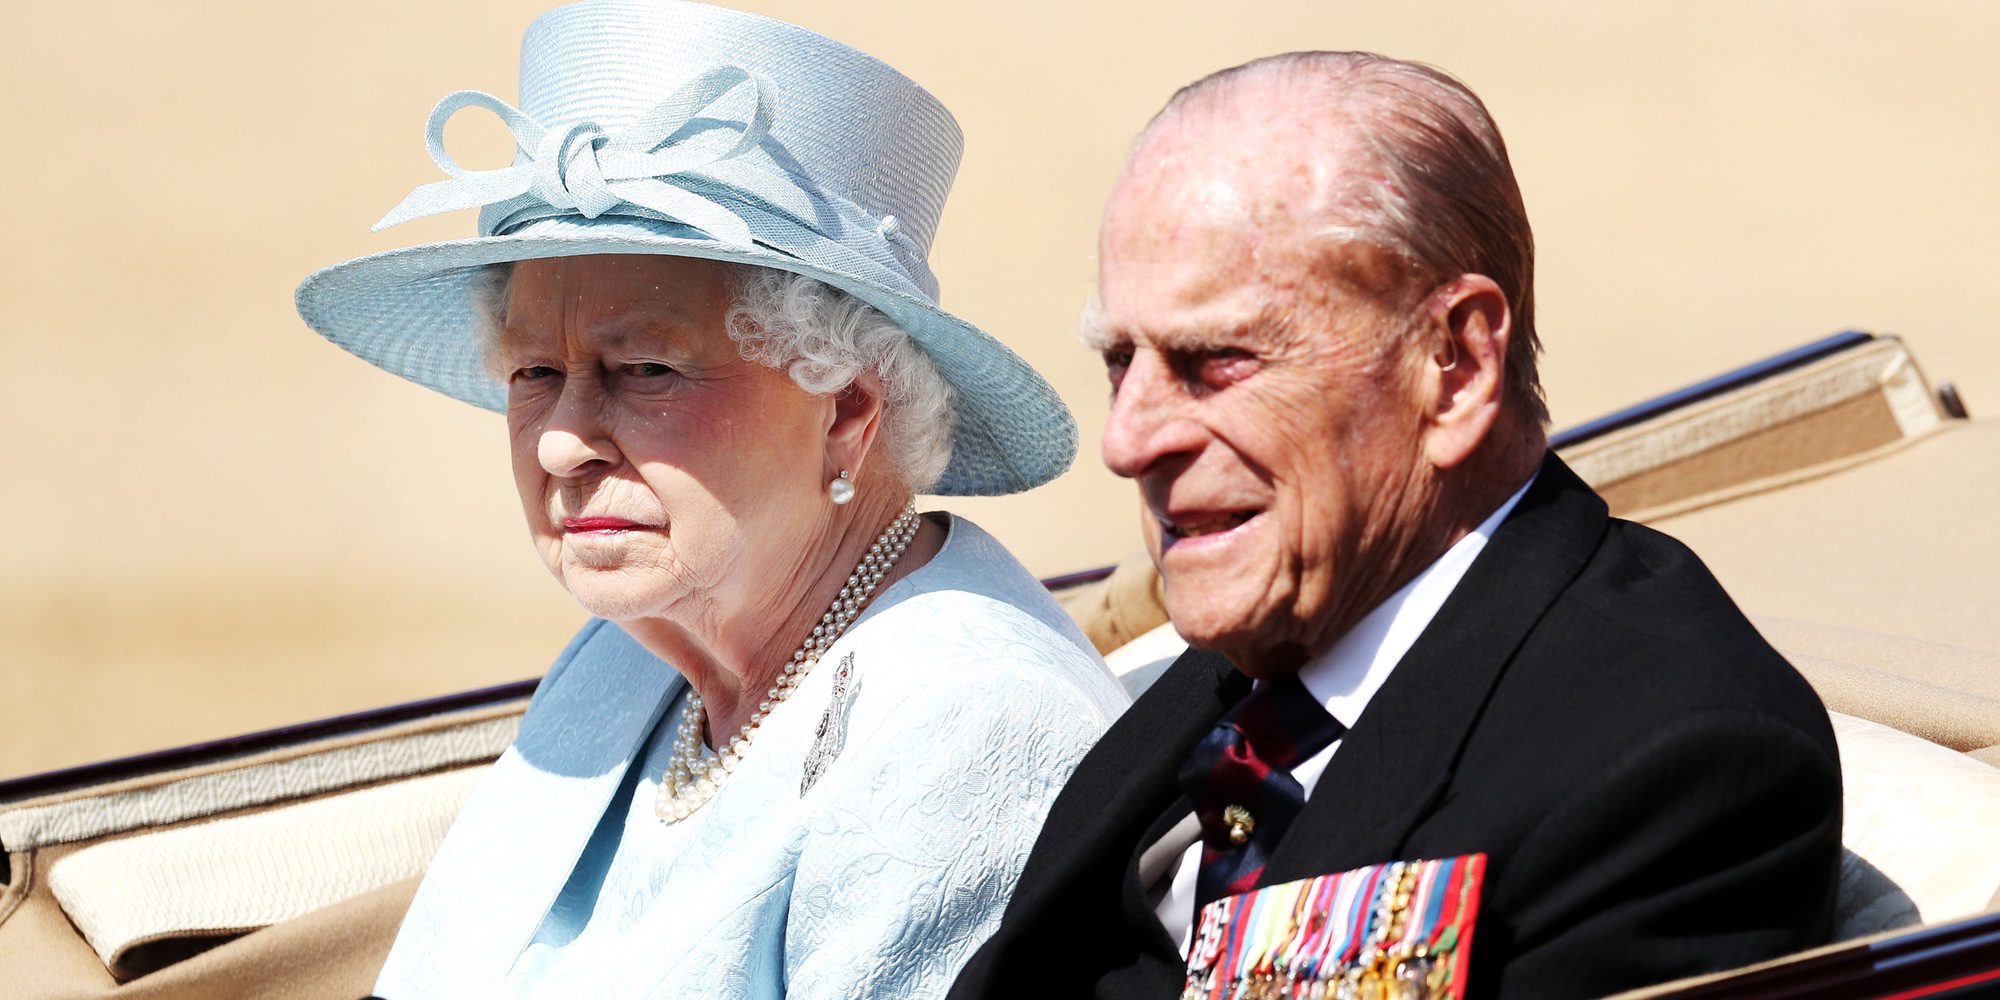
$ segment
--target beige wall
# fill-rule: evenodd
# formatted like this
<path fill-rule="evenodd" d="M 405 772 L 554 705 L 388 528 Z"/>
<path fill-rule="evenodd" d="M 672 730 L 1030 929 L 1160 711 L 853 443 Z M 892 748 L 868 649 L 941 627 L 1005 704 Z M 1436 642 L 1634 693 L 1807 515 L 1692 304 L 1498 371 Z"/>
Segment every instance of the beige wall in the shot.
<path fill-rule="evenodd" d="M 420 143 L 423 116 L 443 93 L 468 86 L 513 96 L 515 45 L 541 3 L 354 0 L 308 4 L 83 1 L 11 5 L 0 92 L 10 96 L 0 174 L 10 235 L 0 242 L 0 525 L 0 671 L 9 708 L 0 729 L 1 776 L 537 674 L 579 618 L 523 545 L 497 419 L 376 372 L 318 340 L 292 314 L 291 288 L 310 269 L 377 249 L 470 233 L 470 217 L 428 220 L 376 235 L 366 227 L 412 186 L 436 177 Z M 948 306 L 1010 341 L 1046 372 L 1078 412 L 1086 442 L 1075 471 L 1027 497 L 962 504 L 1045 574 L 1103 563 L 1135 547 L 1130 492 L 1098 467 L 1094 438 L 1104 418 L 1102 382 L 1070 331 L 1092 282 L 1094 219 L 1130 136 L 1172 88 L 1209 70 L 1288 47 L 1368 47 L 1446 66 L 1484 94 L 1508 135 L 1542 247 L 1540 297 L 1552 410 L 1563 425 L 1844 327 L 1907 333 L 1933 377 L 1957 379 L 1975 412 L 2000 406 L 2000 350 L 1992 346 L 1988 303 L 1999 288 L 2000 5 L 1981 3 L 1551 3 L 821 2 L 766 0 L 747 5 L 813 27 L 883 57 L 938 93 L 967 129 L 967 158 L 935 252 Z M 499 128 L 453 124 L 464 158 L 502 159 Z"/>

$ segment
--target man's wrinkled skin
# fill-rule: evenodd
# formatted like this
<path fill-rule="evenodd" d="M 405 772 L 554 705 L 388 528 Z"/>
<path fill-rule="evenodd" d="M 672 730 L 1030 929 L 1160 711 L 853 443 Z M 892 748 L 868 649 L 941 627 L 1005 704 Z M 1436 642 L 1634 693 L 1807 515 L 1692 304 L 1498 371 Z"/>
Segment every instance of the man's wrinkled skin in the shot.
<path fill-rule="evenodd" d="M 1468 531 L 1532 471 L 1542 449 L 1540 426 L 1509 429 L 1522 443 L 1475 454 L 1503 414 L 1503 366 L 1511 319 L 1504 294 L 1483 275 L 1459 275 L 1412 294 L 1399 259 L 1373 245 L 1346 239 L 1352 171 L 1371 162 L 1350 122 L 1288 113 L 1274 82 L 1249 79 L 1222 97 L 1171 110 L 1142 140 L 1109 200 L 1100 241 L 1100 300 L 1085 335 L 1103 353 L 1113 398 L 1101 448 L 1109 468 L 1138 482 L 1147 544 L 1163 574 L 1167 606 L 1177 629 L 1196 646 L 1219 650 L 1253 677 L 1294 671 Z M 1305 141 L 1327 153 L 1310 159 L 1282 154 Z"/>

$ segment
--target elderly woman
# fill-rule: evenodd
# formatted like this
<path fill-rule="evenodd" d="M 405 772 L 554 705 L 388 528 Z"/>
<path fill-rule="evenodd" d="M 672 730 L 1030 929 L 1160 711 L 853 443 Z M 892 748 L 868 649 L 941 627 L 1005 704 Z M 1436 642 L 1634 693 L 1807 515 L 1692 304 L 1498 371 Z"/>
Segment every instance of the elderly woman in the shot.
<path fill-rule="evenodd" d="M 870 57 L 784 23 L 696 4 L 606 0 L 563 7 L 536 21 L 523 45 L 522 109 L 469 91 L 448 97 L 430 119 L 431 150 L 451 179 L 418 189 L 384 221 L 482 205 L 480 238 L 382 253 L 315 273 L 299 289 L 301 315 L 324 336 L 385 369 L 506 414 L 514 471 L 533 543 L 558 581 L 595 616 L 542 681 L 514 744 L 463 809 L 423 881 L 376 988 L 384 996 L 922 997 L 938 994 L 997 920 L 1045 812 L 1073 765 L 1123 705 L 1119 690 L 1078 630 L 997 542 L 961 518 L 917 514 L 913 494 L 1018 492 L 1058 474 L 1074 454 L 1074 423 L 1047 385 L 1005 347 L 939 308 L 925 257 L 959 150 L 956 125 L 929 94 Z M 517 135 L 521 157 L 504 170 L 464 171 L 441 148 L 445 120 L 467 105 L 494 110 Z"/>

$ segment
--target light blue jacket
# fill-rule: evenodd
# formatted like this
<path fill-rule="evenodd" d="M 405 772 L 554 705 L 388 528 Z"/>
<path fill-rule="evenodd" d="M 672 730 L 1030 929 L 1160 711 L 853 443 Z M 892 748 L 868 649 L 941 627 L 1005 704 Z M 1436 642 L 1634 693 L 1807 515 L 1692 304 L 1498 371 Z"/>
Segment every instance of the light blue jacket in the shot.
<path fill-rule="evenodd" d="M 614 626 L 594 621 L 575 639 L 537 691 L 517 739 L 468 802 L 428 870 L 375 989 L 383 997 L 941 997 L 962 964 L 995 927 L 1044 816 L 1076 762 L 1122 709 L 1126 699 L 1087 641 L 1039 584 L 995 540 L 959 518 L 933 561 L 882 593 L 789 700 L 768 717 L 742 764 L 714 799 L 687 821 L 667 826 L 653 815 L 653 797 L 682 705 L 685 681 Z M 845 744 L 809 792 L 801 793 L 801 769 L 831 698 L 832 667 L 851 652 L 855 658 Z"/>

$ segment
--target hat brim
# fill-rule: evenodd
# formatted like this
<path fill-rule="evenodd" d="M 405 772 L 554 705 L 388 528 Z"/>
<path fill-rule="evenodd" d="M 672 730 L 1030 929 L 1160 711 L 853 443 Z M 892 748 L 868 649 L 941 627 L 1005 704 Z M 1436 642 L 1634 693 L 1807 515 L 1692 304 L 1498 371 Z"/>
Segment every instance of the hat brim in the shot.
<path fill-rule="evenodd" d="M 1077 448 L 1077 429 L 1069 409 L 1037 371 L 995 338 L 913 293 L 830 270 L 759 245 L 748 248 L 698 237 L 698 230 L 654 219 L 547 219 L 517 233 L 414 246 L 361 257 L 314 272 L 298 286 L 295 304 L 307 324 L 336 345 L 387 371 L 485 409 L 505 411 L 505 388 L 486 373 L 468 289 L 473 277 L 487 265 L 525 260 L 608 254 L 661 254 L 771 267 L 808 276 L 844 290 L 883 312 L 924 349 L 957 394 L 950 462 L 942 478 L 926 492 L 945 495 L 1000 495 L 1024 491 L 1052 480 L 1070 466 Z"/>

